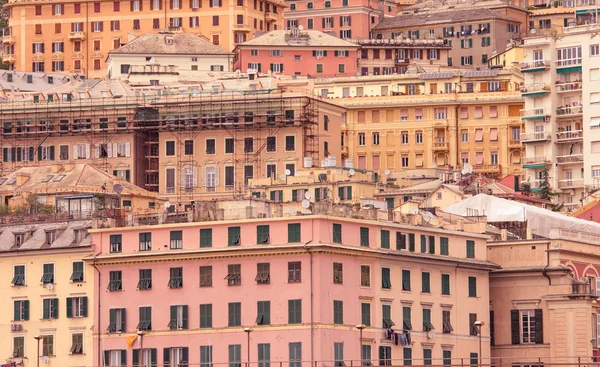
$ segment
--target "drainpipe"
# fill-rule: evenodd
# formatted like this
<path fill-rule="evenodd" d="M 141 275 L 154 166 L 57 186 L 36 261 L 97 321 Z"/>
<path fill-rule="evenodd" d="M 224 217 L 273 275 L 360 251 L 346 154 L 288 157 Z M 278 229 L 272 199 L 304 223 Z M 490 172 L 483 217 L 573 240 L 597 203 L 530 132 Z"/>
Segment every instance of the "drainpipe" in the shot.
<path fill-rule="evenodd" d="M 313 297 L 314 299 L 313 292 L 313 259 L 312 254 L 309 250 L 307 246 L 312 240 L 312 239 L 304 244 L 304 250 L 308 253 L 310 260 L 309 266 L 310 288 L 310 347 L 311 363 L 312 367 L 314 363 L 314 331 L 313 308 Z M 313 226 L 313 228 L 315 223 L 311 220 Z M 314 234 L 314 228 L 313 229 Z"/>
<path fill-rule="evenodd" d="M 102 360 L 101 339 L 102 335 L 101 328 L 101 290 L 100 286 L 101 282 L 101 274 L 99 270 L 96 265 L 96 258 L 101 252 L 94 254 L 93 262 L 92 265 L 96 271 L 98 280 L 97 295 L 98 307 L 97 312 L 98 316 L 97 321 L 98 332 L 97 353 L 98 355 L 97 366 L 102 366 Z M 101 235 L 101 244 L 102 242 L 102 233 Z"/>
<path fill-rule="evenodd" d="M 552 285 L 551 280 L 551 279 L 547 274 L 547 269 L 549 266 L 549 262 L 550 258 L 549 253 L 549 241 L 546 246 L 547 260 L 547 265 L 543 268 L 542 272 L 543 276 L 547 278 L 548 280 L 549 285 Z"/>
<path fill-rule="evenodd" d="M 460 156 L 460 151 L 459 147 L 460 141 L 459 118 L 459 113 L 461 105 L 457 104 L 455 108 L 455 141 L 456 151 L 455 155 L 456 163 L 454 166 L 456 168 L 461 163 Z M 455 99 L 456 97 L 456 90 L 455 92 Z"/>

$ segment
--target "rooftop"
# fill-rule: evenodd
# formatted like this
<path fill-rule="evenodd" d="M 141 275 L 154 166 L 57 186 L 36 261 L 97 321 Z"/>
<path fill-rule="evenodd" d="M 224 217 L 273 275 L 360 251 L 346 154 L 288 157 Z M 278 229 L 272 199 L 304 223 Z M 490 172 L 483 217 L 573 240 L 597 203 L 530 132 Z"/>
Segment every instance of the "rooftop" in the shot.
<path fill-rule="evenodd" d="M 238 45 L 238 47 L 251 46 L 291 46 L 314 47 L 333 48 L 337 47 L 354 48 L 358 48 L 359 46 L 353 43 L 347 41 L 327 34 L 316 30 L 304 30 L 300 31 L 296 30 L 297 34 L 294 31 L 278 30 L 276 31 L 272 31 Z"/>
<path fill-rule="evenodd" d="M 407 28 L 429 26 L 440 24 L 448 24 L 466 22 L 484 21 L 491 20 L 503 20 L 509 22 L 514 22 L 521 23 L 518 19 L 503 15 L 490 9 L 480 8 L 476 10 L 470 8 L 459 10 L 451 10 L 439 12 L 430 12 L 400 15 L 395 17 L 385 18 L 375 26 L 373 27 L 373 31 L 392 29 Z"/>
<path fill-rule="evenodd" d="M 134 93 L 128 85 L 120 80 L 112 79 L 107 80 L 101 79 L 90 79 L 88 80 L 74 80 L 59 86 L 43 90 L 42 95 L 46 97 L 50 95 L 56 96 L 55 100 L 61 99 L 63 94 L 70 94 L 73 98 L 82 99 L 99 99 L 103 98 L 108 99 L 116 99 L 134 95 Z"/>
<path fill-rule="evenodd" d="M 0 252 L 46 249 L 58 249 L 88 247 L 92 245 L 91 236 L 88 232 L 92 225 L 91 221 L 81 220 L 83 221 L 67 221 L 49 222 L 34 224 L 29 224 L 11 225 L 0 227 Z M 48 243 L 46 233 L 48 232 L 54 232 L 55 239 L 52 243 Z M 17 247 L 15 235 L 21 235 L 23 243 Z"/>
<path fill-rule="evenodd" d="M 45 90 L 51 87 L 64 84 L 72 80 L 73 76 L 62 74 L 51 74 L 39 72 L 23 72 L 0 70 L 0 88 L 6 92 L 10 91 L 15 92 L 33 92 Z"/>
<path fill-rule="evenodd" d="M 133 54 L 156 55 L 231 55 L 231 53 L 221 48 L 194 34 L 188 33 L 160 33 L 156 34 L 149 34 L 141 35 L 125 45 L 113 51 L 109 52 L 109 55 L 117 54 L 120 55 Z"/>

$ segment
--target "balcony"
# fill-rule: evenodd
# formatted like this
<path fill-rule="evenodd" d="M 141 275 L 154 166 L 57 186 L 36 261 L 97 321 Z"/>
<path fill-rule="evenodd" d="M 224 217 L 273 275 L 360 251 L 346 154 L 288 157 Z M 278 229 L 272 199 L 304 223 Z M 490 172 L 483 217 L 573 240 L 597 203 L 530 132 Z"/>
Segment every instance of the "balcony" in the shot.
<path fill-rule="evenodd" d="M 523 62 L 519 63 L 520 68 L 522 73 L 540 72 L 543 71 L 548 68 L 549 64 L 550 64 L 549 61 L 545 60 L 533 60 L 535 61 Z"/>
<path fill-rule="evenodd" d="M 552 163 L 548 157 L 544 156 L 536 156 L 532 157 L 525 157 L 523 160 L 523 168 L 537 169 L 542 168 L 546 168 L 546 166 L 551 164 Z"/>
<path fill-rule="evenodd" d="M 512 127 L 521 127 L 523 123 L 521 120 L 513 117 L 509 117 L 508 125 Z"/>
<path fill-rule="evenodd" d="M 583 179 L 565 179 L 563 180 L 559 180 L 558 183 L 558 189 L 582 188 L 584 185 Z"/>
<path fill-rule="evenodd" d="M 434 127 L 443 128 L 447 127 L 448 125 L 448 120 L 446 119 L 434 119 L 433 124 Z"/>
<path fill-rule="evenodd" d="M 555 89 L 557 93 L 564 93 L 568 92 L 581 91 L 582 87 L 582 82 L 571 82 L 567 83 L 560 83 L 555 85 Z"/>
<path fill-rule="evenodd" d="M 575 154 L 571 154 L 567 155 L 557 156 L 557 164 L 565 164 L 563 165 L 582 163 L 583 161 L 583 154 L 579 153 Z"/>
<path fill-rule="evenodd" d="M 267 22 L 275 22 L 279 19 L 278 18 L 277 14 L 271 12 L 267 12 L 266 14 L 266 18 Z"/>
<path fill-rule="evenodd" d="M 583 110 L 582 106 L 562 106 L 556 108 L 556 112 L 557 118 L 566 118 L 570 117 L 581 116 L 583 112 Z"/>
<path fill-rule="evenodd" d="M 545 95 L 550 89 L 549 85 L 545 83 L 534 83 L 530 84 L 521 86 L 520 90 L 523 96 L 530 97 L 537 97 Z"/>
<path fill-rule="evenodd" d="M 488 173 L 497 173 L 501 172 L 501 165 L 499 164 L 483 164 L 479 165 L 475 164 L 474 166 L 473 164 L 473 169 L 475 172 Z"/>
<path fill-rule="evenodd" d="M 549 140 L 551 139 L 551 135 L 550 133 L 542 132 L 534 132 L 532 133 L 522 133 L 520 137 L 522 143 L 527 143 L 544 141 Z"/>
<path fill-rule="evenodd" d="M 544 108 L 533 108 L 535 109 L 521 110 L 521 119 L 526 120 L 538 119 L 542 119 L 546 117 L 548 115 L 548 111 Z"/>
<path fill-rule="evenodd" d="M 10 35 L 6 35 L 2 37 L 2 42 L 4 45 L 8 45 L 16 43 L 15 42 L 15 36 Z"/>
<path fill-rule="evenodd" d="M 4 64 L 15 63 L 15 55 L 13 54 L 4 54 L 2 57 L 2 61 Z"/>
<path fill-rule="evenodd" d="M 582 58 L 573 58 L 575 59 L 570 59 L 560 60 L 556 61 L 556 69 L 557 73 L 562 73 L 581 72 L 582 67 L 581 66 L 582 62 Z"/>
<path fill-rule="evenodd" d="M 557 143 L 581 141 L 583 137 L 583 131 L 581 130 L 577 130 L 573 131 L 558 131 L 556 134 Z"/>
<path fill-rule="evenodd" d="M 449 149 L 449 144 L 446 142 L 434 142 L 433 145 L 432 150 L 435 151 L 448 151 Z"/>
<path fill-rule="evenodd" d="M 69 32 L 68 36 L 70 40 L 83 40 L 85 39 L 85 35 L 83 31 L 77 31 L 73 32 Z"/>
<path fill-rule="evenodd" d="M 519 148 L 519 150 L 522 146 L 522 144 L 520 140 L 518 140 L 510 139 L 508 143 L 508 147 L 511 148 Z"/>
<path fill-rule="evenodd" d="M 398 66 L 405 66 L 409 64 L 410 62 L 411 61 L 407 58 L 398 58 L 396 59 L 395 60 L 395 65 Z"/>
<path fill-rule="evenodd" d="M 246 24 L 234 24 L 234 31 L 241 32 L 251 32 L 251 26 Z"/>
<path fill-rule="evenodd" d="M 596 9 L 600 6 L 600 1 L 598 0 L 577 0 L 576 5 L 577 10 Z"/>

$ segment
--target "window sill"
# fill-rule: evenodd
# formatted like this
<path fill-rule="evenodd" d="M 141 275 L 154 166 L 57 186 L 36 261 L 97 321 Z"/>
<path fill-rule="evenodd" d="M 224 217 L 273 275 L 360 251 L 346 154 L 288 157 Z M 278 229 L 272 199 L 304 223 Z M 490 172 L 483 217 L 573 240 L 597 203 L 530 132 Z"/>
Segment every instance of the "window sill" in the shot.
<path fill-rule="evenodd" d="M 505 349 L 524 348 L 526 347 L 531 348 L 539 348 L 543 349 L 546 348 L 550 348 L 550 344 L 510 344 L 506 345 L 497 345 L 491 346 L 491 348 L 496 349 Z"/>

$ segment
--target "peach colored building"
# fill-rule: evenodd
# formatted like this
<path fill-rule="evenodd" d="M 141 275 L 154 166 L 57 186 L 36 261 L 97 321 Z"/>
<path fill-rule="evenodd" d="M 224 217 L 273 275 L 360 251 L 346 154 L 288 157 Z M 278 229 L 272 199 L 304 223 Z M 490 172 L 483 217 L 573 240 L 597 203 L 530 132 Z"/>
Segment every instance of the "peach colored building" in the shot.
<path fill-rule="evenodd" d="M 140 0 L 122 1 L 102 0 L 91 2 L 62 2 L 57 0 L 41 3 L 14 0 L 5 4 L 9 25 L 3 36 L 4 53 L 3 62 L 12 69 L 23 71 L 65 72 L 72 74 L 82 74 L 89 78 L 101 78 L 105 76 L 107 66 L 105 62 L 109 51 L 115 50 L 129 42 L 130 35 L 138 36 L 148 33 L 157 33 L 162 30 L 200 34 L 214 44 L 231 51 L 238 44 L 252 38 L 256 32 L 275 30 L 282 27 L 283 4 L 276 1 L 254 0 Z"/>
<path fill-rule="evenodd" d="M 279 363 L 301 366 L 317 360 L 324 365 L 343 362 L 348 366 L 364 363 L 401 365 L 431 363 L 436 364 L 478 360 L 479 342 L 475 321 L 489 324 L 488 273 L 497 267 L 485 259 L 486 236 L 396 223 L 322 215 L 215 221 L 93 230 L 94 241 L 98 246 L 98 255 L 87 259 L 99 269 L 99 277 L 95 336 L 94 365 L 133 364 L 209 365 Z M 482 356 L 489 359 L 489 328 L 482 328 Z M 126 339 L 137 336 L 130 349 Z M 361 333 L 355 325 L 365 325 Z"/>
<path fill-rule="evenodd" d="M 281 30 L 270 32 L 237 46 L 234 62 L 234 68 L 245 72 L 252 70 L 265 73 L 269 71 L 288 75 L 339 76 L 347 76 L 356 75 L 356 62 L 358 45 L 316 30 L 290 31 Z"/>

